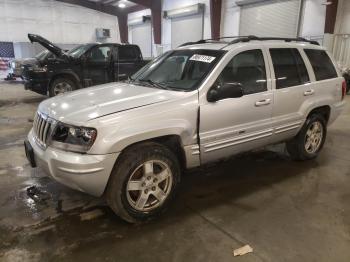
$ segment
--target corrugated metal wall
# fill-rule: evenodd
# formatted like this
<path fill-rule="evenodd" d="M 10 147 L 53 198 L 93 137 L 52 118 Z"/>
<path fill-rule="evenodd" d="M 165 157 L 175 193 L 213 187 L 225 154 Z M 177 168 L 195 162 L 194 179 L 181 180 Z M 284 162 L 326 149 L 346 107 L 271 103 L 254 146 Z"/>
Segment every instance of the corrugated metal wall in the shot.
<path fill-rule="evenodd" d="M 271 0 L 252 4 L 242 5 L 240 19 L 240 35 L 274 36 L 277 37 L 296 37 L 298 32 L 298 28 L 300 5 L 300 0 Z"/>
<path fill-rule="evenodd" d="M 337 62 L 341 67 L 345 67 L 350 68 L 350 34 L 336 34 L 335 36 L 334 34 L 333 54 L 334 57 Z"/>
<path fill-rule="evenodd" d="M 142 54 L 144 58 L 148 58 L 152 57 L 152 27 L 150 22 L 146 22 L 144 23 L 139 25 L 135 25 L 129 26 L 129 33 L 131 36 L 131 40 L 132 44 L 135 44 L 139 46 L 141 50 Z"/>
<path fill-rule="evenodd" d="M 203 14 L 197 14 L 199 15 L 194 15 L 183 17 L 175 18 L 171 19 L 171 48 L 175 48 L 184 43 L 193 41 L 197 41 L 203 38 Z"/>

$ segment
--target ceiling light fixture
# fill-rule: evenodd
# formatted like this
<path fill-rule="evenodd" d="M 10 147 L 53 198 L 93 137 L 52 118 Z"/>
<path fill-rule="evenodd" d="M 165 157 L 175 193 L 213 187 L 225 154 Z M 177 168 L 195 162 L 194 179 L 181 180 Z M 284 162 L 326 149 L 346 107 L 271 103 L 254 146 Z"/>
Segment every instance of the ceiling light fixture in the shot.
<path fill-rule="evenodd" d="M 125 3 L 119 3 L 118 6 L 120 8 L 125 8 L 126 7 Z"/>

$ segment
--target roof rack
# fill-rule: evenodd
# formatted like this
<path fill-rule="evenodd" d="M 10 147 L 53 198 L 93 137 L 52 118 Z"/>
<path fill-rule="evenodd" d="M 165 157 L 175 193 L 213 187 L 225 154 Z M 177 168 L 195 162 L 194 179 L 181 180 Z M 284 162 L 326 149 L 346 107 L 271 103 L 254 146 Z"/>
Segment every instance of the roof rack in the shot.
<path fill-rule="evenodd" d="M 301 37 L 292 38 L 276 37 L 259 37 L 252 35 L 248 35 L 250 36 L 228 36 L 216 38 L 208 39 L 203 39 L 198 41 L 192 42 L 188 42 L 181 45 L 179 47 L 190 45 L 208 43 L 226 43 L 227 45 L 222 48 L 222 49 L 230 45 L 241 42 L 247 42 L 255 40 L 257 41 L 261 41 L 276 40 L 288 42 L 305 42 L 316 45 L 320 45 L 317 41 L 309 40 L 306 39 Z M 231 39 L 229 38 L 233 38 L 235 39 L 229 42 L 225 41 L 221 41 L 219 40 L 226 39 Z"/>
<path fill-rule="evenodd" d="M 293 38 L 275 37 L 259 37 L 252 35 L 248 36 L 240 37 L 230 42 L 229 44 L 232 44 L 240 42 L 248 42 L 253 40 L 262 41 L 276 40 L 288 42 L 307 42 L 312 44 L 319 45 L 319 43 L 315 41 L 304 39 L 306 38 L 299 37 Z"/>
<path fill-rule="evenodd" d="M 192 42 L 187 42 L 180 45 L 177 47 L 181 47 L 191 45 L 197 44 L 212 43 L 228 43 L 226 42 L 220 41 L 213 39 L 204 39 L 200 40 Z"/>
<path fill-rule="evenodd" d="M 207 39 L 203 39 L 196 41 L 191 42 L 187 42 L 183 44 L 179 45 L 179 47 L 190 45 L 198 44 L 211 43 L 224 43 L 228 44 L 230 42 L 225 41 L 221 41 L 219 40 L 225 39 L 238 38 L 243 37 L 247 37 L 245 36 L 224 36 L 226 37 L 211 38 Z"/>
<path fill-rule="evenodd" d="M 320 45 L 319 44 L 317 41 L 309 40 L 306 39 L 301 37 L 293 38 L 275 37 L 259 37 L 252 35 L 248 36 L 240 37 L 236 39 L 235 39 L 222 48 L 220 49 L 222 49 L 230 45 L 235 44 L 241 42 L 247 42 L 255 40 L 258 41 L 263 41 L 276 40 L 288 42 L 305 42 L 316 45 Z"/>

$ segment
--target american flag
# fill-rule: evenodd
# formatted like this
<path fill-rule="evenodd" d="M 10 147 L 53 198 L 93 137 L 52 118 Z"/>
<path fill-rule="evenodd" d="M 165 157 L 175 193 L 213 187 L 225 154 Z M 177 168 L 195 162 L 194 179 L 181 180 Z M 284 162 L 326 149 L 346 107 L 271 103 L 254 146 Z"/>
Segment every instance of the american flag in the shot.
<path fill-rule="evenodd" d="M 14 58 L 14 50 L 13 43 L 11 42 L 0 42 L 0 70 L 8 70 L 8 61 Z"/>

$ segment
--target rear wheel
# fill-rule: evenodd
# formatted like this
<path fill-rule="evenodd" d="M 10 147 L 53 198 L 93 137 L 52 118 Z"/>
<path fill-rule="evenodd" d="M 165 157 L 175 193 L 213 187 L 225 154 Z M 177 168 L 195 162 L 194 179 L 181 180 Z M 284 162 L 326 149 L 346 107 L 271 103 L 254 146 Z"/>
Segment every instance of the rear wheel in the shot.
<path fill-rule="evenodd" d="M 52 97 L 61 94 L 73 91 L 77 89 L 76 85 L 72 80 L 65 78 L 58 78 L 54 80 L 50 86 L 49 91 L 49 96 Z"/>
<path fill-rule="evenodd" d="M 149 220 L 161 214 L 169 205 L 175 194 L 178 185 L 180 181 L 180 165 L 175 155 L 167 148 L 161 144 L 153 143 L 145 143 L 133 146 L 126 150 L 121 156 L 112 172 L 110 180 L 107 188 L 106 197 L 109 205 L 115 213 L 125 220 L 132 223 Z"/>
<path fill-rule="evenodd" d="M 298 160 L 306 160 L 315 158 L 318 154 L 322 148 L 326 138 L 327 129 L 326 128 L 326 122 L 323 116 L 319 114 L 312 114 L 306 121 L 304 125 L 296 137 L 286 143 L 288 153 L 290 154 L 293 159 Z"/>

